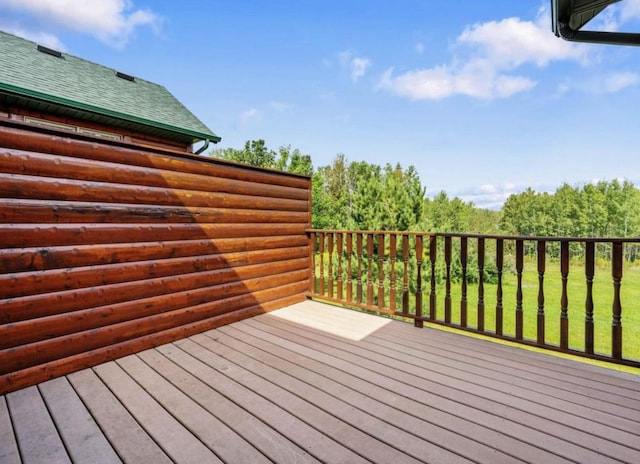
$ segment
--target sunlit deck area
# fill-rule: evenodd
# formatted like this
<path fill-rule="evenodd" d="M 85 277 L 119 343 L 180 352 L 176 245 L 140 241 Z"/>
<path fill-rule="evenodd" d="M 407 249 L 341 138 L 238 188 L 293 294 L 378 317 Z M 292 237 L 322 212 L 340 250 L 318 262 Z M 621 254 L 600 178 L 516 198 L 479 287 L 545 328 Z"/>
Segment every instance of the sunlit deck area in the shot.
<path fill-rule="evenodd" d="M 59 378 L 0 397 L 0 463 L 114 462 L 243 463 L 275 462 L 379 463 L 534 462 L 553 463 L 640 462 L 640 377 L 435 329 L 417 330 L 410 324 L 309 301 L 239 322 Z"/>

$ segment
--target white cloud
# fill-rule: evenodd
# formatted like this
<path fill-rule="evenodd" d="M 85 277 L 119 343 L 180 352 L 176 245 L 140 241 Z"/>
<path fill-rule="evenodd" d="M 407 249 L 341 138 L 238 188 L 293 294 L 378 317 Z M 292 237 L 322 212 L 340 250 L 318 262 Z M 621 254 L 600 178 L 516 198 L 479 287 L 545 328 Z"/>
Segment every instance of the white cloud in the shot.
<path fill-rule="evenodd" d="M 415 49 L 418 54 L 423 54 L 425 50 L 425 45 L 421 42 L 419 42 L 415 45 Z"/>
<path fill-rule="evenodd" d="M 352 82 L 355 83 L 366 74 L 367 70 L 372 64 L 371 60 L 367 58 L 355 56 L 351 50 L 348 50 L 338 53 L 338 60 L 341 66 L 349 71 Z"/>
<path fill-rule="evenodd" d="M 258 109 L 254 108 L 250 108 L 240 114 L 239 121 L 241 125 L 245 125 L 254 120 L 260 116 L 260 113 Z"/>
<path fill-rule="evenodd" d="M 625 23 L 630 21 L 635 20 L 640 18 L 640 0 L 626 0 L 617 7 L 620 9 L 620 18 L 621 22 Z"/>
<path fill-rule="evenodd" d="M 278 113 L 282 113 L 288 111 L 291 107 L 291 105 L 287 103 L 279 101 L 272 101 L 268 104 L 272 109 Z"/>
<path fill-rule="evenodd" d="M 604 92 L 609 93 L 614 93 L 622 90 L 626 88 L 640 84 L 640 75 L 636 73 L 626 72 L 622 72 L 608 75 L 604 80 L 602 88 Z"/>
<path fill-rule="evenodd" d="M 469 202 L 473 202 L 477 207 L 496 210 L 501 208 L 510 195 L 517 193 L 523 190 L 512 183 L 507 183 L 501 186 L 500 185 L 486 184 L 467 190 L 456 193 L 463 201 Z"/>
<path fill-rule="evenodd" d="M 350 64 L 351 70 L 351 78 L 354 83 L 358 81 L 362 77 L 364 76 L 367 70 L 370 67 L 371 63 L 370 59 L 357 57 L 353 58 Z"/>
<path fill-rule="evenodd" d="M 128 0 L 0 0 L 0 7 L 27 13 L 42 21 L 44 25 L 52 24 L 91 35 L 106 43 L 119 47 L 124 46 L 135 29 L 140 26 L 159 27 L 160 18 L 149 9 L 133 9 L 132 3 Z"/>
<path fill-rule="evenodd" d="M 512 74 L 520 67 L 527 64 L 544 67 L 553 61 L 570 60 L 586 63 L 587 58 L 585 46 L 558 40 L 549 30 L 549 20 L 547 10 L 541 10 L 535 21 L 524 21 L 518 18 L 511 18 L 472 25 L 466 28 L 457 38 L 454 47 L 455 52 L 463 54 L 463 58 L 453 57 L 449 64 L 443 64 L 429 68 L 413 70 L 394 76 L 393 69 L 386 70 L 381 79 L 379 87 L 387 89 L 401 96 L 414 100 L 427 99 L 441 99 L 456 95 L 462 95 L 482 99 L 506 98 L 518 93 L 532 89 L 537 84 L 532 78 Z"/>
<path fill-rule="evenodd" d="M 6 25 L 0 22 L 0 30 L 32 41 L 58 51 L 65 51 L 66 49 L 65 45 L 55 35 L 44 32 L 38 32 L 30 31 L 20 27 L 11 25 Z"/>

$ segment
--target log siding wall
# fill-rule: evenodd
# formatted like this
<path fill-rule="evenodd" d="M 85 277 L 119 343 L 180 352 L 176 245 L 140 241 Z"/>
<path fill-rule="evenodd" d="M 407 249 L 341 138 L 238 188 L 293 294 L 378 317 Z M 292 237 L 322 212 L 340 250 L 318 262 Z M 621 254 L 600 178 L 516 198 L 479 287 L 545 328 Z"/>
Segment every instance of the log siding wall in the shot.
<path fill-rule="evenodd" d="M 302 301 L 309 285 L 309 244 L 305 231 L 310 221 L 310 179 L 185 155 L 141 150 L 122 145 L 0 125 L 0 394 L 240 319 Z"/>

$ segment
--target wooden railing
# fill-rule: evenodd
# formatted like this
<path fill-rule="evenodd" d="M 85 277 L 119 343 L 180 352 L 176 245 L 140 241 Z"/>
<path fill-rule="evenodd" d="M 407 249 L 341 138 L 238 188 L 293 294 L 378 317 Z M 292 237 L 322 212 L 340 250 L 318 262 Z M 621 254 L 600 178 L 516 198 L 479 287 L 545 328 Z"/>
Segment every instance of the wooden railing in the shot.
<path fill-rule="evenodd" d="M 413 320 L 416 327 L 422 327 L 425 321 L 538 347 L 640 367 L 640 264 L 634 262 L 640 239 L 522 237 L 457 234 L 403 232 L 318 230 L 308 231 L 311 252 L 309 297 Z M 625 310 L 625 337 L 623 341 L 623 303 L 630 305 Z M 622 288 L 624 270 L 630 274 Z"/>

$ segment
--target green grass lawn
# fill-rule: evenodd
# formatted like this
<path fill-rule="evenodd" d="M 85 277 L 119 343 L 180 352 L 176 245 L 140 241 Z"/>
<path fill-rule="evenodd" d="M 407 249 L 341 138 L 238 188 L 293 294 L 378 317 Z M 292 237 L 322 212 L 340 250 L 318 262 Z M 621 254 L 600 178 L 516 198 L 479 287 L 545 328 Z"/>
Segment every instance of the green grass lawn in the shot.
<path fill-rule="evenodd" d="M 623 337 L 623 357 L 633 359 L 640 359 L 640 267 L 625 266 L 621 290 Z M 595 348 L 596 353 L 611 354 L 611 330 L 613 291 L 610 267 L 597 266 L 593 285 Z M 583 265 L 571 265 L 568 282 L 569 347 L 584 351 L 584 330 L 586 287 Z M 562 287 L 559 263 L 548 262 L 544 280 L 545 310 L 545 338 L 547 343 L 560 345 L 560 306 Z M 527 261 L 523 274 L 523 310 L 524 338 L 536 339 L 536 328 L 538 304 L 538 278 L 535 262 Z M 503 279 L 503 334 L 515 336 L 516 275 L 505 271 Z M 496 284 L 484 283 L 485 319 L 485 330 L 495 331 Z M 477 284 L 469 284 L 467 293 L 468 303 L 468 325 L 476 328 L 477 306 Z M 460 323 L 460 303 L 461 289 L 459 283 L 454 283 L 451 288 L 452 302 L 452 322 Z M 437 319 L 444 319 L 444 306 L 445 288 L 443 283 L 437 287 Z M 427 286 L 423 290 L 425 296 L 424 301 L 423 313 L 428 311 L 428 296 L 430 289 L 427 280 Z"/>

